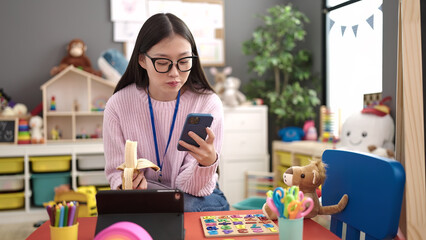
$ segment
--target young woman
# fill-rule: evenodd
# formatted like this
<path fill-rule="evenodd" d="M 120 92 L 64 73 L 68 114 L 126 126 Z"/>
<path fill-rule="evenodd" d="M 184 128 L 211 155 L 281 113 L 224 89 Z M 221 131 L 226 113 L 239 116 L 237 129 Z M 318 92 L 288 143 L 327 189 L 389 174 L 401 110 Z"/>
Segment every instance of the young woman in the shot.
<path fill-rule="evenodd" d="M 158 165 L 161 170 L 156 172 L 151 169 L 144 169 L 133 175 L 133 189 L 147 189 L 147 180 L 152 183 L 159 182 L 171 188 L 177 188 L 184 192 L 185 211 L 220 211 L 229 209 L 229 204 L 217 184 L 217 175 L 216 171 L 219 164 L 223 133 L 223 108 L 222 103 L 211 87 L 204 73 L 199 60 L 196 44 L 190 31 L 184 22 L 173 14 L 165 14 L 161 13 L 152 16 L 145 22 L 140 31 L 130 60 L 127 69 L 118 83 L 112 97 L 108 100 L 104 114 L 103 131 L 104 146 L 106 163 L 105 172 L 112 189 L 120 189 L 122 184 L 122 172 L 115 169 L 124 162 L 124 148 L 126 140 L 138 141 L 137 157 L 147 159 Z M 206 128 L 207 136 L 206 141 L 190 132 L 189 136 L 193 138 L 199 145 L 199 148 L 178 140 L 188 113 L 210 113 L 214 118 L 211 128 Z M 190 151 L 177 151 L 178 143 Z"/>

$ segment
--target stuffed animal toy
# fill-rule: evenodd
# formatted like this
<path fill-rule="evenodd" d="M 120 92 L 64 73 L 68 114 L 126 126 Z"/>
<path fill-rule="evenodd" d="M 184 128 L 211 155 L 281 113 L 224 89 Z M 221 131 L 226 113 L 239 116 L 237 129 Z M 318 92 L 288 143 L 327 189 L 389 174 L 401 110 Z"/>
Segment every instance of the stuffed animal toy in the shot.
<path fill-rule="evenodd" d="M 375 146 L 376 145 L 369 145 L 368 148 L 369 152 L 372 154 L 392 159 L 395 159 L 395 155 L 394 151 L 387 149 Z"/>
<path fill-rule="evenodd" d="M 314 141 L 316 141 L 318 138 L 317 129 L 316 131 L 315 122 L 312 120 L 309 120 L 305 121 L 303 128 L 304 135 L 303 140 Z"/>
<path fill-rule="evenodd" d="M 214 84 L 213 88 L 218 95 L 221 97 L 225 89 L 224 87 L 225 81 L 228 75 L 230 75 L 232 71 L 232 67 L 225 67 L 222 72 L 219 72 L 217 68 L 213 67 L 211 68 L 210 69 L 210 73 L 214 76 L 214 80 L 215 84 Z"/>
<path fill-rule="evenodd" d="M 222 100 L 225 106 L 235 107 L 239 105 L 240 105 L 246 101 L 246 99 L 245 95 L 238 90 L 240 86 L 240 79 L 233 77 L 227 77 L 224 84 L 224 91 L 222 95 Z"/>
<path fill-rule="evenodd" d="M 30 118 L 29 125 L 31 129 L 31 143 L 36 144 L 40 143 L 44 143 L 43 132 L 42 128 L 43 122 L 42 118 L 39 116 L 34 116 Z"/>
<path fill-rule="evenodd" d="M 13 107 L 9 106 L 8 106 L 3 110 L 2 114 L 3 116 L 20 117 L 24 117 L 27 115 L 28 111 L 28 110 L 25 104 L 20 103 L 16 103 Z"/>
<path fill-rule="evenodd" d="M 294 166 L 287 169 L 283 176 L 284 183 L 289 186 L 299 186 L 299 190 L 303 192 L 305 197 L 311 197 L 314 203 L 314 206 L 312 210 L 305 218 L 312 218 L 318 215 L 328 215 L 337 213 L 342 211 L 346 207 L 348 200 L 348 195 L 344 194 L 338 204 L 334 205 L 327 206 L 323 206 L 320 204 L 316 190 L 318 187 L 324 183 L 326 176 L 325 164 L 319 159 L 315 160 L 312 160 L 311 163 L 303 167 L 299 166 Z M 262 208 L 264 213 L 268 218 L 273 220 L 278 219 L 276 215 L 269 207 L 266 202 Z"/>
<path fill-rule="evenodd" d="M 394 150 L 393 137 L 394 139 L 394 121 L 390 115 L 390 108 L 383 104 L 386 101 L 390 100 L 390 97 L 384 99 L 378 104 L 366 107 L 360 112 L 355 113 L 345 120 L 342 126 L 342 132 L 340 141 L 337 148 L 340 149 L 364 152 L 369 152 L 368 146 L 373 145 L 377 147 Z"/>
<path fill-rule="evenodd" d="M 98 76 L 102 76 L 102 72 L 93 69 L 89 58 L 85 54 L 87 47 L 84 42 L 80 39 L 74 39 L 69 42 L 66 49 L 68 54 L 60 61 L 59 66 L 55 66 L 51 69 L 50 73 L 52 76 L 57 74 L 63 70 L 70 65 L 72 65 L 75 67 Z"/>
<path fill-rule="evenodd" d="M 101 55 L 98 59 L 98 65 L 101 70 L 105 76 L 107 80 L 110 80 L 116 83 L 120 80 L 121 77 L 124 73 L 127 67 L 128 63 L 128 62 L 121 52 L 115 49 L 109 49 L 104 52 Z"/>

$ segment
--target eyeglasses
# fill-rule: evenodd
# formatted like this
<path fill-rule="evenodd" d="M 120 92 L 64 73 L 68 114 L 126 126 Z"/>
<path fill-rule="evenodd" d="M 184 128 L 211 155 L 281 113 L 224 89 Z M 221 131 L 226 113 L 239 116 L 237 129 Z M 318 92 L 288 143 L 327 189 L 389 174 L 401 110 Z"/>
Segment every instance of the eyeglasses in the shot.
<path fill-rule="evenodd" d="M 143 53 L 149 58 L 150 58 L 154 66 L 155 70 L 159 73 L 166 73 L 170 71 L 174 63 L 172 60 L 165 58 L 154 58 L 150 57 L 147 53 Z M 193 61 L 198 57 L 194 55 L 195 56 L 190 56 L 181 58 L 176 61 L 176 64 L 179 71 L 183 72 L 187 72 L 191 70 L 193 65 Z"/>

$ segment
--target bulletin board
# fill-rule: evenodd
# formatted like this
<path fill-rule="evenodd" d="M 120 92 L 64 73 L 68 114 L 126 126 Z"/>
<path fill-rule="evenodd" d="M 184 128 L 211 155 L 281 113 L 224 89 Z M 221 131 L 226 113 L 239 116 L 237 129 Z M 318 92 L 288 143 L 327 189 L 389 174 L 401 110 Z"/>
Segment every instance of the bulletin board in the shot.
<path fill-rule="evenodd" d="M 114 24 L 114 41 L 124 43 L 124 54 L 129 60 L 133 50 L 136 39 L 140 29 L 146 19 L 155 14 L 161 12 L 173 13 L 184 21 L 190 29 L 195 39 L 198 49 L 200 60 L 203 66 L 225 66 L 225 47 L 224 24 L 224 0 L 128 0 L 111 0 L 111 19 Z"/>

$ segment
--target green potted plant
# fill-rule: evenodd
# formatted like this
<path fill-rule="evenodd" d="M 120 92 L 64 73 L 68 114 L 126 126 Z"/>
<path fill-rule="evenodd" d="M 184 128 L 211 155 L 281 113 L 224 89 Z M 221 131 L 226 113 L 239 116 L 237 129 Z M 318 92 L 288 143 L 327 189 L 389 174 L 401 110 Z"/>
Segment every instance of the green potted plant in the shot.
<path fill-rule="evenodd" d="M 268 10 L 269 15 L 258 16 L 264 20 L 264 25 L 258 27 L 253 33 L 252 37 L 243 43 L 242 50 L 245 55 L 254 55 L 253 59 L 248 62 L 249 67 L 249 71 L 257 73 L 258 78 L 252 80 L 244 86 L 244 91 L 248 98 L 262 98 L 269 107 L 270 112 L 275 120 L 276 127 L 280 128 L 286 126 L 301 126 L 305 120 L 314 119 L 316 115 L 316 107 L 321 103 L 315 90 L 318 80 L 311 75 L 311 55 L 309 51 L 297 48 L 297 43 L 303 41 L 306 35 L 304 24 L 309 22 L 309 19 L 301 12 L 295 9 L 290 3 L 286 5 L 279 5 L 272 7 Z"/>

